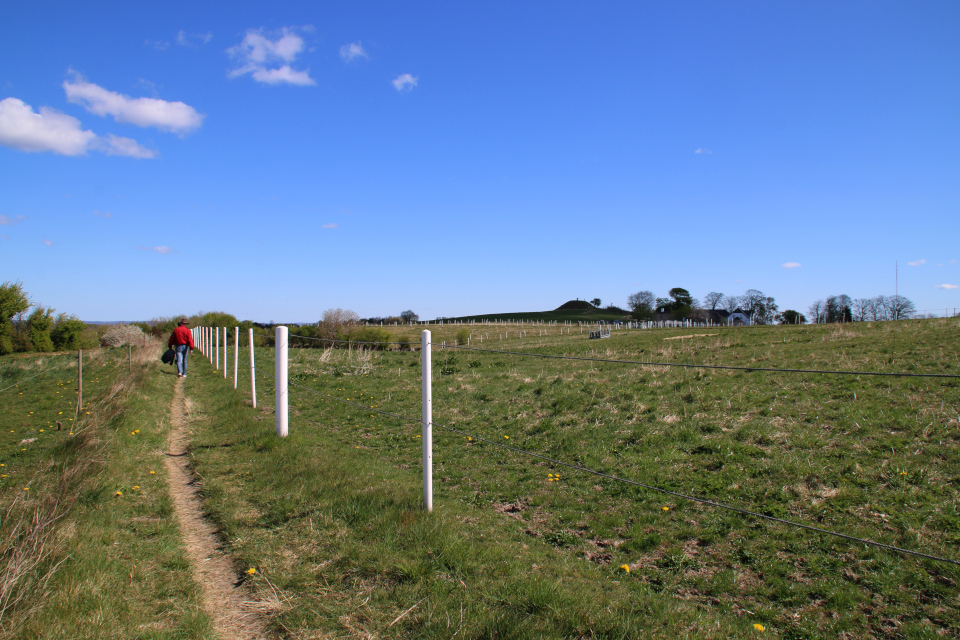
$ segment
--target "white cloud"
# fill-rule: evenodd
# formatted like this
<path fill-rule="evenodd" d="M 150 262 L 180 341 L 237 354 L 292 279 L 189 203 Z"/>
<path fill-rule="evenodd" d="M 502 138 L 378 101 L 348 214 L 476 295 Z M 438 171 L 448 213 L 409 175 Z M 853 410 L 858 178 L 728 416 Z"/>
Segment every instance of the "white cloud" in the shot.
<path fill-rule="evenodd" d="M 417 86 L 418 82 L 418 78 L 408 73 L 406 73 L 398 76 L 398 77 L 391 81 L 394 87 L 397 91 L 412 90 L 412 88 Z"/>
<path fill-rule="evenodd" d="M 26 220 L 26 216 L 22 215 L 15 216 L 15 218 L 0 214 L 0 225 L 14 225 Z"/>
<path fill-rule="evenodd" d="M 44 245 L 49 247 L 53 245 L 53 241 L 49 240 L 50 239 L 45 239 L 43 242 Z"/>
<path fill-rule="evenodd" d="M 113 116 L 116 121 L 129 123 L 142 127 L 153 127 L 163 130 L 183 134 L 199 127 L 205 116 L 183 102 L 172 102 L 154 98 L 132 98 L 106 89 L 86 81 L 77 74 L 74 82 L 64 81 L 63 86 L 69 102 L 80 104 L 90 112 L 100 116 Z"/>
<path fill-rule="evenodd" d="M 695 154 L 713 154 L 712 150 L 711 150 L 707 148 L 699 148 L 694 151 Z"/>
<path fill-rule="evenodd" d="M 795 262 L 787 262 L 782 265 L 783 268 L 791 269 L 793 268 L 797 268 L 802 266 L 801 263 Z"/>
<path fill-rule="evenodd" d="M 84 155 L 97 136 L 91 131 L 83 130 L 79 120 L 50 108 L 41 106 L 39 113 L 35 113 L 31 106 L 16 98 L 11 97 L 0 101 L 0 144 L 26 152 L 38 152 L 49 151 L 63 155 L 71 156 Z"/>
<path fill-rule="evenodd" d="M 160 254 L 168 254 L 173 253 L 173 249 L 167 246 L 147 247 L 142 246 L 138 248 L 143 251 L 149 251 L 154 252 Z"/>
<path fill-rule="evenodd" d="M 309 76 L 309 71 L 296 71 L 287 65 L 285 65 L 277 69 L 257 69 L 252 72 L 253 78 L 259 82 L 266 84 L 277 84 L 286 83 L 300 86 L 313 85 L 317 83 Z"/>
<path fill-rule="evenodd" d="M 197 46 L 209 43 L 213 36 L 211 32 L 208 32 L 204 34 L 194 34 L 188 33 L 183 30 L 179 30 L 177 36 L 177 43 L 182 46 Z"/>
<path fill-rule="evenodd" d="M 350 62 L 361 58 L 365 59 L 369 59 L 369 56 L 360 42 L 356 42 L 341 46 L 340 51 L 340 55 L 343 61 Z"/>
<path fill-rule="evenodd" d="M 951 290 L 952 289 L 956 289 L 960 288 L 960 285 L 950 284 L 938 284 L 940 285 L 935 285 L 936 288 L 941 289 Z"/>
<path fill-rule="evenodd" d="M 169 46 L 169 42 L 160 40 L 154 41 L 147 39 L 144 43 L 145 46 L 149 46 L 157 50 L 166 50 Z"/>
<path fill-rule="evenodd" d="M 102 137 L 97 140 L 95 145 L 96 149 L 108 155 L 115 155 L 145 159 L 153 158 L 158 155 L 156 151 L 144 147 L 132 139 L 109 134 L 105 137 Z"/>
<path fill-rule="evenodd" d="M 95 216 L 105 218 L 112 218 L 113 216 L 114 215 L 110 212 L 106 212 L 94 211 L 93 214 Z"/>
<path fill-rule="evenodd" d="M 303 86 L 316 84 L 307 71 L 299 71 L 292 69 L 290 65 L 304 49 L 304 40 L 290 28 L 281 29 L 276 39 L 272 40 L 264 34 L 262 29 L 251 29 L 247 31 L 241 43 L 227 50 L 228 55 L 237 60 L 240 65 L 229 72 L 228 77 L 233 78 L 250 73 L 256 81 L 268 84 L 276 84 L 285 83 Z"/>
<path fill-rule="evenodd" d="M 924 259 L 922 259 L 917 261 L 912 262 L 908 262 L 909 267 L 910 266 L 920 266 L 928 262 Z"/>
<path fill-rule="evenodd" d="M 327 229 L 337 229 L 339 224 L 335 223 L 330 223 L 328 224 L 324 224 L 323 223 L 322 228 Z"/>

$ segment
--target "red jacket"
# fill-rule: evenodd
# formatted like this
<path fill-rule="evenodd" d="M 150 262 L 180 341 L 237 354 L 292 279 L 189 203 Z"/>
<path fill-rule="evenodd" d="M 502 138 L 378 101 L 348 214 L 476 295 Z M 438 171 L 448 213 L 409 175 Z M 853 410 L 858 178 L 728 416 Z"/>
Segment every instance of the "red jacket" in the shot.
<path fill-rule="evenodd" d="M 188 327 L 184 325 L 179 325 L 173 332 L 168 342 L 168 346 L 172 348 L 175 345 L 189 345 L 191 350 L 195 349 L 192 333 Z"/>

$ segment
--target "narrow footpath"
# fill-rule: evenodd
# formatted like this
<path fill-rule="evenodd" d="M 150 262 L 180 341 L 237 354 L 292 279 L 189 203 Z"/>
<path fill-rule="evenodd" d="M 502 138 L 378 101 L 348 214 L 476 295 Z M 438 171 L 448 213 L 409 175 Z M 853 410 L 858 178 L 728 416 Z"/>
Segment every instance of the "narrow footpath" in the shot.
<path fill-rule="evenodd" d="M 184 379 L 177 379 L 174 396 L 170 409 L 171 430 L 166 459 L 169 490 L 195 580 L 202 588 L 204 608 L 211 620 L 215 631 L 222 640 L 252 640 L 265 638 L 263 621 L 257 613 L 265 609 L 240 582 L 230 558 L 221 550 L 215 529 L 203 516 L 201 502 L 197 494 L 195 479 L 189 469 L 189 414 L 190 402 L 183 393 Z"/>

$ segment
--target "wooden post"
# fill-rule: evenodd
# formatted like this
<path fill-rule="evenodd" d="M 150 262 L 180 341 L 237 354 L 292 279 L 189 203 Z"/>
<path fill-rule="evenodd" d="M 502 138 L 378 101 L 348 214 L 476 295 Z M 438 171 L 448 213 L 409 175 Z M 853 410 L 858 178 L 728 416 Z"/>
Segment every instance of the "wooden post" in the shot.
<path fill-rule="evenodd" d="M 76 418 L 79 418 L 80 412 L 82 405 L 82 349 L 78 351 L 78 386 L 77 413 Z"/>

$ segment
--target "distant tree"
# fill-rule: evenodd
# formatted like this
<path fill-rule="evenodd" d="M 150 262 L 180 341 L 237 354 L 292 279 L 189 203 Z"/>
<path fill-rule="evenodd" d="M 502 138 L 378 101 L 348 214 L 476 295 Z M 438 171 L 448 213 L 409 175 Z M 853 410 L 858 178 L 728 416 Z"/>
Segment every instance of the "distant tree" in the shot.
<path fill-rule="evenodd" d="M 30 307 L 31 303 L 28 295 L 20 282 L 7 282 L 0 284 L 0 355 L 8 354 L 14 352 L 14 341 L 15 327 L 12 319 L 22 314 Z"/>
<path fill-rule="evenodd" d="M 821 298 L 812 303 L 808 309 L 808 312 L 812 319 L 813 323 L 818 324 L 824 322 L 824 316 L 825 302 Z"/>
<path fill-rule="evenodd" d="M 26 323 L 29 342 L 29 349 L 38 352 L 51 352 L 54 348 L 50 333 L 54 323 L 54 309 L 50 308 L 43 308 L 42 305 L 36 307 L 32 313 L 28 316 Z"/>
<path fill-rule="evenodd" d="M 830 296 L 826 299 L 825 308 L 825 322 L 829 323 L 848 322 L 852 322 L 852 310 L 851 312 L 852 301 L 849 296 L 844 294 L 837 296 Z"/>
<path fill-rule="evenodd" d="M 648 320 L 653 317 L 655 300 L 653 292 L 647 291 L 641 291 L 628 296 L 628 305 L 634 318 L 640 321 Z"/>
<path fill-rule="evenodd" d="M 728 312 L 732 313 L 741 306 L 741 298 L 737 296 L 726 296 L 723 300 L 723 308 Z"/>
<path fill-rule="evenodd" d="M 783 325 L 792 324 L 807 324 L 807 319 L 801 312 L 790 309 L 778 314 L 775 318 L 775 321 L 779 324 Z"/>
<path fill-rule="evenodd" d="M 887 307 L 886 296 L 880 295 L 871 299 L 870 314 L 873 321 L 882 321 L 887 319 Z"/>
<path fill-rule="evenodd" d="M 852 313 L 852 317 L 854 321 L 866 321 L 868 318 L 872 304 L 872 300 L 868 298 L 859 298 L 853 300 L 851 309 Z"/>
<path fill-rule="evenodd" d="M 898 295 L 894 295 L 886 298 L 886 306 L 888 319 L 895 320 L 909 319 L 916 311 L 914 303 L 905 297 Z"/>
<path fill-rule="evenodd" d="M 740 306 L 750 317 L 752 324 L 772 324 L 778 308 L 773 297 L 766 296 L 763 292 L 753 289 L 748 289 L 740 299 Z"/>
<path fill-rule="evenodd" d="M 411 310 L 408 310 L 401 312 L 400 317 L 405 323 L 418 322 L 419 318 L 418 314 Z"/>
<path fill-rule="evenodd" d="M 673 302 L 670 298 L 666 298 L 658 297 L 655 301 L 655 310 L 658 312 L 670 312 L 672 309 L 672 302 Z"/>
<path fill-rule="evenodd" d="M 589 302 L 595 307 L 599 308 L 601 305 L 601 299 L 599 298 L 595 298 Z"/>
<path fill-rule="evenodd" d="M 720 305 L 724 298 L 724 294 L 717 292 L 710 292 L 703 298 L 703 308 L 713 311 Z"/>
<path fill-rule="evenodd" d="M 670 308 L 671 314 L 674 319 L 678 319 L 689 318 L 694 302 L 693 298 L 687 289 L 676 287 L 671 289 L 668 293 L 671 299 Z"/>

